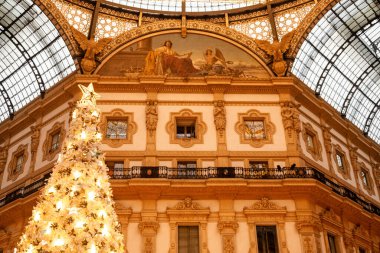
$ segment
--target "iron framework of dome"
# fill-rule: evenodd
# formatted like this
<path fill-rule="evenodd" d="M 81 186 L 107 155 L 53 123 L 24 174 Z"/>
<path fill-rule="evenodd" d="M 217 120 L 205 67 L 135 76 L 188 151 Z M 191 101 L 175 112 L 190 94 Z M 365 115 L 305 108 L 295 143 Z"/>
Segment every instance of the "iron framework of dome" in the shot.
<path fill-rule="evenodd" d="M 319 96 L 329 103 L 345 117 L 378 143 L 380 142 L 380 115 L 379 111 L 380 99 L 380 2 L 376 0 L 343 0 L 337 4 L 320 19 L 300 48 L 292 69 L 293 73 L 313 90 Z"/>

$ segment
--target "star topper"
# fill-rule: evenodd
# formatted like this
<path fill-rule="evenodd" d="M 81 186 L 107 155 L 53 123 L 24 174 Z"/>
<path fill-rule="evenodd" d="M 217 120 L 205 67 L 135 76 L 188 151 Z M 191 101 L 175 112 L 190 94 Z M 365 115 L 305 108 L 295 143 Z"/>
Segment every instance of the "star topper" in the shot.
<path fill-rule="evenodd" d="M 87 86 L 89 87 L 86 87 L 80 84 L 78 85 L 83 94 L 82 98 L 81 99 L 83 102 L 84 100 L 91 101 L 95 106 L 96 104 L 96 100 L 100 98 L 100 95 L 94 91 L 93 84 L 91 83 Z"/>

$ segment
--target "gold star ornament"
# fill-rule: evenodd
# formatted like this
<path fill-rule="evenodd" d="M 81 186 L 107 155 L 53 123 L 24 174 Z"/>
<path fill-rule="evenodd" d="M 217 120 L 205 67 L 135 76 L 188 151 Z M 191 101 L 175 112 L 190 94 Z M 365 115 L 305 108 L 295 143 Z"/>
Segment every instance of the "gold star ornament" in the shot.
<path fill-rule="evenodd" d="M 96 104 L 96 100 L 100 98 L 101 96 L 97 93 L 94 90 L 93 85 L 91 82 L 87 87 L 80 84 L 78 85 L 83 94 L 82 98 L 80 99 L 83 101 L 91 101 L 95 106 Z"/>

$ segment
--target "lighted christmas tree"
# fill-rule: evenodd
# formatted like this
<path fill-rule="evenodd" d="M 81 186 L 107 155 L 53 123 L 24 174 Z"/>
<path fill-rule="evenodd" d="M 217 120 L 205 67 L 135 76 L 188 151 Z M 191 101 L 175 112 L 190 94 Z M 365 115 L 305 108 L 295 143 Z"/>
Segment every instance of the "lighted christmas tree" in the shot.
<path fill-rule="evenodd" d="M 79 85 L 83 93 L 82 99 L 78 102 L 73 114 L 69 129 L 69 133 L 64 143 L 62 151 L 54 168 L 51 177 L 48 181 L 37 204 L 34 208 L 28 224 L 15 251 L 30 253 L 39 252 L 48 253 L 52 252 L 99 253 L 124 252 L 123 239 L 115 210 L 108 176 L 103 154 L 99 149 L 101 137 L 98 127 L 100 119 L 100 112 L 96 105 L 96 99 L 101 97 L 94 92 L 92 84 L 87 87 Z"/>

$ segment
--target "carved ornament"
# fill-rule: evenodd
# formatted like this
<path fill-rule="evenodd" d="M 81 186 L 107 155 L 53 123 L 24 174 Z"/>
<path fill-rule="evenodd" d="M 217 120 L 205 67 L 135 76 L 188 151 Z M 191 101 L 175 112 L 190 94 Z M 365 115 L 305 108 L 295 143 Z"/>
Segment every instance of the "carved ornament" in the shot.
<path fill-rule="evenodd" d="M 292 138 L 293 129 L 298 134 L 301 130 L 301 126 L 299 116 L 300 114 L 298 109 L 302 105 L 291 102 L 282 102 L 284 103 L 280 103 L 281 109 L 281 113 L 284 126 L 284 127 L 287 132 L 289 138 Z"/>
<path fill-rule="evenodd" d="M 281 207 L 277 204 L 269 200 L 268 198 L 264 197 L 259 201 L 255 202 L 252 206 L 251 209 L 258 210 L 284 210 L 287 208 L 285 207 Z"/>
<path fill-rule="evenodd" d="M 191 201 L 193 200 L 189 197 L 186 197 L 185 200 L 178 203 L 174 206 L 174 209 L 179 210 L 200 210 L 205 208 L 201 208 L 201 207 L 198 203 Z"/>
<path fill-rule="evenodd" d="M 65 123 L 64 121 L 60 122 L 56 122 L 52 127 L 46 134 L 46 138 L 43 144 L 43 161 L 47 160 L 49 161 L 53 160 L 56 155 L 60 152 L 63 142 L 66 136 L 66 132 L 64 127 Z M 58 133 L 59 133 L 59 138 L 58 147 L 53 150 L 51 150 L 52 143 L 53 139 L 53 136 Z"/>
<path fill-rule="evenodd" d="M 154 131 L 156 131 L 158 119 L 157 105 L 157 101 L 152 100 L 148 100 L 146 106 L 146 111 L 145 109 L 146 117 L 146 127 L 148 132 L 150 136 L 153 136 Z"/>
<path fill-rule="evenodd" d="M 238 113 L 238 121 L 235 125 L 235 131 L 239 134 L 241 143 L 248 144 L 255 148 L 259 148 L 265 145 L 265 144 L 269 144 L 273 143 L 272 137 L 276 130 L 275 125 L 271 122 L 269 113 L 262 113 L 257 110 L 252 109 L 246 113 Z M 246 120 L 251 121 L 258 120 L 263 121 L 264 129 L 260 129 L 256 131 L 261 131 L 260 134 L 263 134 L 264 138 L 256 138 L 252 137 L 250 138 L 246 138 L 247 134 L 251 137 L 253 135 L 255 130 L 250 129 L 246 124 Z M 264 133 L 261 132 L 264 131 Z"/>
<path fill-rule="evenodd" d="M 102 138 L 102 143 L 106 144 L 113 148 L 117 148 L 123 145 L 124 144 L 129 144 L 133 143 L 133 136 L 137 131 L 137 125 L 135 121 L 134 123 L 134 114 L 125 112 L 121 109 L 115 109 L 110 112 L 102 112 L 101 117 L 101 121 L 99 125 L 100 130 L 101 129 L 103 140 Z M 108 120 L 126 120 L 127 122 L 127 131 L 126 138 L 124 139 L 111 139 L 107 138 L 107 128 Z"/>
<path fill-rule="evenodd" d="M 316 130 L 314 130 L 314 129 L 310 123 L 307 123 L 303 122 L 302 136 L 305 143 L 305 146 L 308 153 L 311 154 L 314 159 L 322 161 L 322 147 L 321 143 L 319 139 L 319 136 Z M 312 140 L 312 147 L 308 145 L 308 136 L 311 136 Z"/>
<path fill-rule="evenodd" d="M 0 147 L 0 175 L 4 172 L 7 160 L 8 154 L 8 147 L 6 146 L 2 146 L 4 147 Z"/>
<path fill-rule="evenodd" d="M 10 181 L 15 181 L 18 177 L 20 175 L 24 172 L 25 168 L 25 165 L 28 158 L 28 145 L 26 144 L 24 145 L 19 145 L 16 151 L 13 152 L 11 161 L 10 162 L 8 166 L 8 176 L 7 180 Z M 17 159 L 19 156 L 23 156 L 23 159 L 21 167 L 18 171 L 14 170 L 16 169 Z"/>
<path fill-rule="evenodd" d="M 331 127 L 326 126 L 322 126 L 323 135 L 324 145 L 327 153 L 330 154 L 332 153 L 332 149 L 331 132 L 330 134 Z"/>
<path fill-rule="evenodd" d="M 214 102 L 214 112 L 213 110 L 214 116 L 214 121 L 216 129 L 220 136 L 223 136 L 226 126 L 226 113 L 224 105 L 224 101 L 220 100 Z"/>
<path fill-rule="evenodd" d="M 260 40 L 256 39 L 255 42 L 258 46 L 258 47 L 269 55 L 273 57 L 272 68 L 273 72 L 276 73 L 277 76 L 281 77 L 285 76 L 287 71 L 288 65 L 286 61 L 284 59 L 284 55 L 288 50 L 290 46 L 290 43 L 294 34 L 296 30 L 290 32 L 283 36 L 281 42 L 275 40 L 272 44 L 268 41 L 264 40 Z"/>
<path fill-rule="evenodd" d="M 155 221 L 141 221 L 138 226 L 141 233 L 144 234 L 144 232 L 152 232 L 157 233 L 157 232 L 159 228 L 159 223 Z"/>
<path fill-rule="evenodd" d="M 170 115 L 170 121 L 166 125 L 166 130 L 170 137 L 170 144 L 178 144 L 181 146 L 186 148 L 191 147 L 196 144 L 204 144 L 204 135 L 207 130 L 207 126 L 202 118 L 202 113 L 196 113 L 189 109 L 184 109 L 177 113 L 173 111 Z M 195 121 L 195 137 L 191 138 L 177 138 L 177 120 L 185 120 L 190 119 Z"/>
<path fill-rule="evenodd" d="M 297 218 L 296 225 L 297 231 L 298 229 L 301 233 L 304 227 L 312 227 L 318 231 L 319 232 L 321 232 L 323 230 L 321 221 L 319 220 L 321 219 L 311 216 L 298 216 Z"/>

